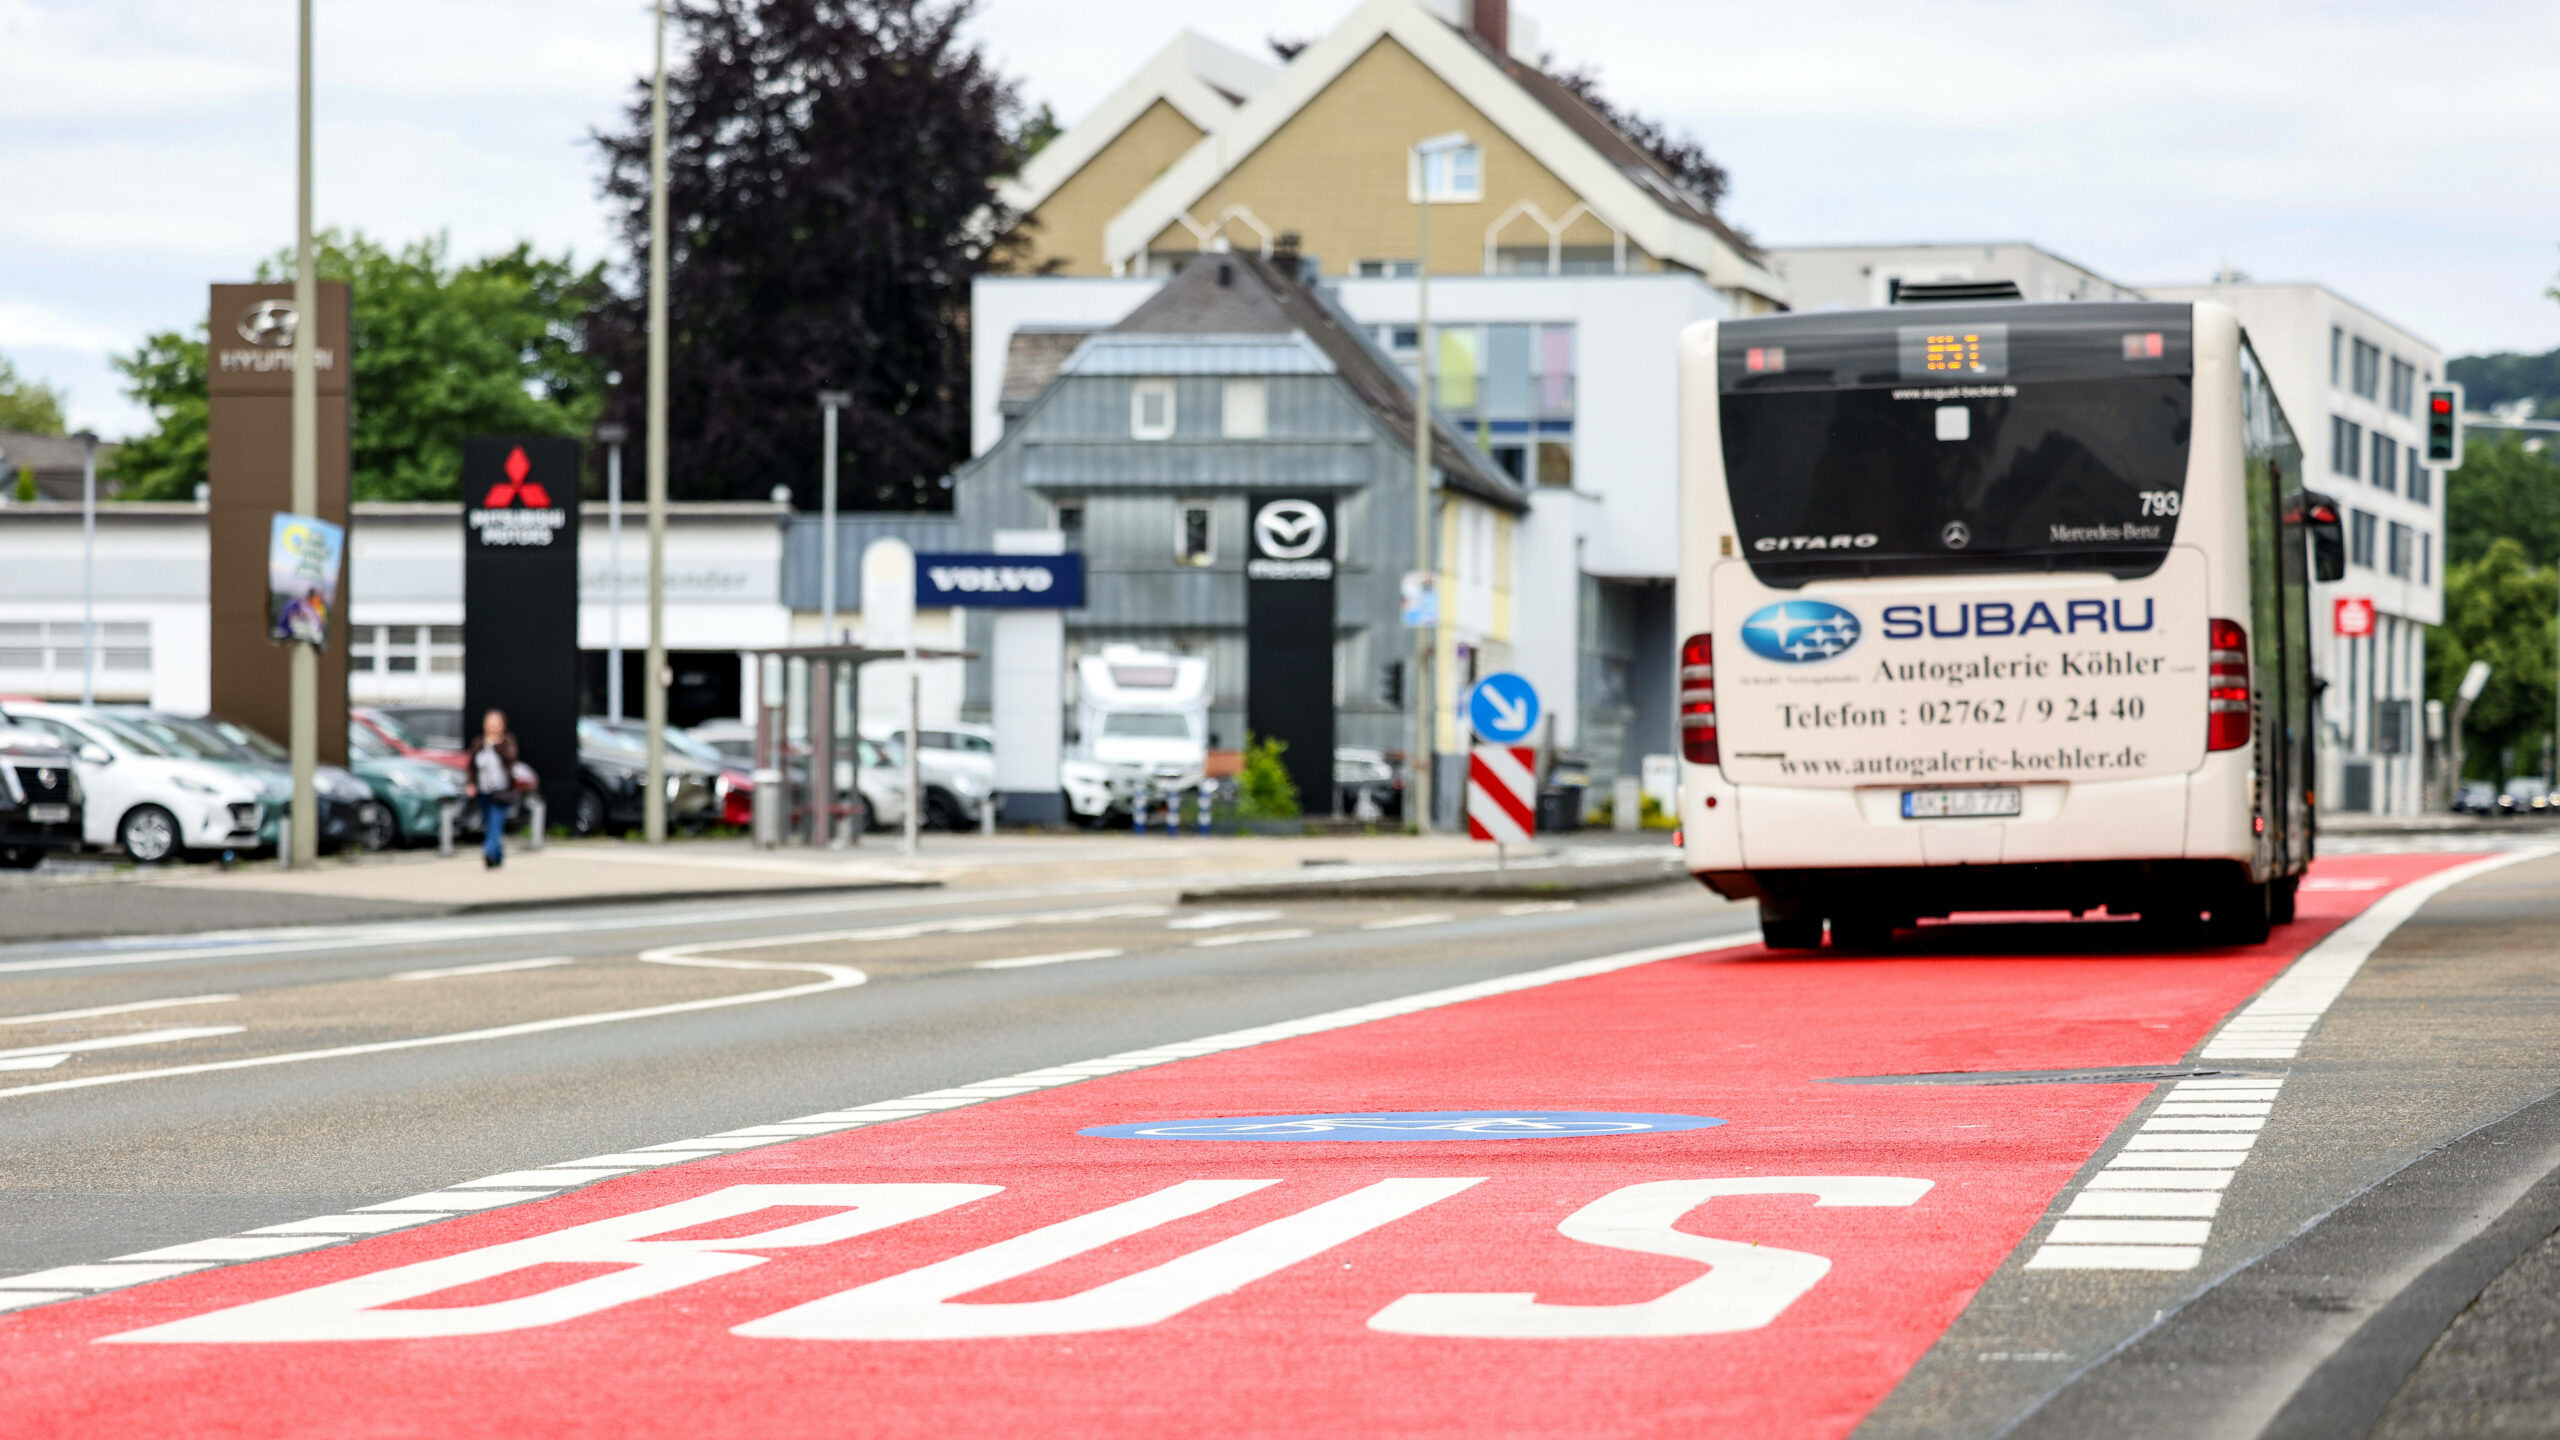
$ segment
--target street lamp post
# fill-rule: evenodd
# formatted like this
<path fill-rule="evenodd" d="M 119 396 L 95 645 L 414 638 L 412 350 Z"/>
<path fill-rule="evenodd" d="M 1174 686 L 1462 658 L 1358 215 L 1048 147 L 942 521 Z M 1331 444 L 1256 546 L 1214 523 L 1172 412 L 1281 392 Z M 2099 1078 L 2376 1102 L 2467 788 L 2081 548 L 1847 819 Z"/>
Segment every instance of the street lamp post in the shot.
<path fill-rule="evenodd" d="M 1415 571 L 1428 575 L 1433 569 L 1434 507 L 1431 485 L 1431 342 L 1428 301 L 1431 160 L 1468 144 L 1464 132 L 1451 132 L 1418 141 L 1411 147 L 1419 234 L 1416 266 L 1416 381 L 1414 399 L 1414 440 Z M 1425 681 L 1436 653 L 1440 622 L 1435 614 L 1434 624 L 1415 628 L 1411 691 L 1413 736 L 1407 793 L 1415 829 L 1426 834 L 1433 828 L 1432 784 L 1436 755 L 1436 686 Z"/>
<path fill-rule="evenodd" d="M 617 421 L 598 425 L 595 437 L 607 447 L 608 557 L 608 633 L 607 706 L 610 716 L 617 721 L 625 718 L 621 617 L 622 447 L 628 437 L 627 427 Z M 608 372 L 608 385 L 619 386 L 620 372 Z"/>
<path fill-rule="evenodd" d="M 643 688 L 646 754 L 643 829 L 647 843 L 663 843 L 667 835 L 666 759 L 664 737 L 666 718 L 664 618 L 664 547 L 667 491 L 668 349 L 666 330 L 668 313 L 667 116 L 665 81 L 666 0 L 655 0 L 655 58 L 651 94 L 651 179 L 647 375 L 647 520 L 649 567 L 647 660 Z"/>
<path fill-rule="evenodd" d="M 821 570 L 821 644 L 834 644 L 838 639 L 835 616 L 837 595 L 838 555 L 837 513 L 838 497 L 838 438 L 839 412 L 850 405 L 850 393 L 842 390 L 821 390 L 817 396 L 823 415 Z"/>
<path fill-rule="evenodd" d="M 291 504 L 295 514 L 310 515 L 317 512 L 316 341 L 318 329 L 316 267 L 313 243 L 313 0 L 300 0 L 297 117 L 298 144 L 291 419 Z M 317 645 L 290 644 L 289 743 L 292 783 L 289 863 L 299 868 L 317 864 L 319 828 L 315 783 L 317 756 Z"/>
<path fill-rule="evenodd" d="M 92 431 L 82 431 L 76 437 L 84 446 L 83 476 L 82 555 L 83 595 L 81 702 L 84 706 L 94 704 L 95 650 L 94 587 L 94 560 L 96 505 L 96 453 L 98 438 Z"/>

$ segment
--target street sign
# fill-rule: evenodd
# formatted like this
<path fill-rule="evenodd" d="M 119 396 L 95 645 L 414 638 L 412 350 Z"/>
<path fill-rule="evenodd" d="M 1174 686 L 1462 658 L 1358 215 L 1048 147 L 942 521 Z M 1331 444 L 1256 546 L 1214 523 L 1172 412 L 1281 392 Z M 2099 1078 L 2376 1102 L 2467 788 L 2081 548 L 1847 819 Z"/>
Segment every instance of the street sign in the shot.
<path fill-rule="evenodd" d="M 2367 597 L 2346 596 L 2337 598 L 2334 603 L 2334 627 L 2336 635 L 2349 638 L 2362 638 L 2372 636 L 2375 628 L 2375 614 L 2373 601 Z"/>
<path fill-rule="evenodd" d="M 1082 554 L 920 553 L 915 556 L 916 606 L 920 608 L 962 607 L 970 608 L 1063 609 L 1083 607 L 1084 574 Z"/>
<path fill-rule="evenodd" d="M 893 536 L 870 541 L 863 553 L 861 582 L 863 643 L 873 648 L 892 649 L 904 647 L 911 642 L 917 599 L 916 558 L 909 543 Z"/>
<path fill-rule="evenodd" d="M 1531 747 L 1479 745 L 1471 752 L 1467 796 L 1467 819 L 1470 838 L 1502 844 L 1527 842 L 1535 833 L 1537 788 L 1535 754 Z"/>
<path fill-rule="evenodd" d="M 1537 724 L 1541 710 L 1535 688 L 1523 677 L 1511 672 L 1498 672 L 1480 679 L 1469 693 L 1467 708 L 1471 726 L 1481 739 L 1497 744 L 1507 744 L 1527 737 Z"/>
<path fill-rule="evenodd" d="M 1436 575 L 1426 571 L 1409 571 L 1402 576 L 1400 590 L 1400 623 L 1405 628 L 1432 628 L 1438 624 L 1439 608 Z"/>

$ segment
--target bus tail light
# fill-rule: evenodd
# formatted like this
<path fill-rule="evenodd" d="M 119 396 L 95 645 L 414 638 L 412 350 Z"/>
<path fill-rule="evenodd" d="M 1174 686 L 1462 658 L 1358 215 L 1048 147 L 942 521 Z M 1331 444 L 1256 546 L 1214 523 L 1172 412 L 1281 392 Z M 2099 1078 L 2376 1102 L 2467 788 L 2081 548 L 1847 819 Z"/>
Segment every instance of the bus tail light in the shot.
<path fill-rule="evenodd" d="M 2211 619 L 2208 691 L 2208 751 L 2226 751 L 2245 747 L 2253 737 L 2252 689 L 2246 632 L 2235 620 Z"/>
<path fill-rule="evenodd" d="M 1698 764 L 1716 764 L 1720 760 L 1711 636 L 1702 634 L 1689 637 L 1682 646 L 1678 696 L 1682 749 L 1686 761 Z"/>

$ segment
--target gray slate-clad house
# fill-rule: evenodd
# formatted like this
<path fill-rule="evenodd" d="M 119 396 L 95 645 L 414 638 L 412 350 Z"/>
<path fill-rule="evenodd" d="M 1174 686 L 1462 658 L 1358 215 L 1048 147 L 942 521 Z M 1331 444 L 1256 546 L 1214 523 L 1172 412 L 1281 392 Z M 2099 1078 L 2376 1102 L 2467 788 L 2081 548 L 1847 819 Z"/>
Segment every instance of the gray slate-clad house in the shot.
<path fill-rule="evenodd" d="M 1410 742 L 1403 704 L 1412 639 L 1399 623 L 1399 583 L 1414 559 L 1411 383 L 1284 253 L 1203 257 L 1115 326 L 1074 341 L 1037 397 L 1009 404 L 1007 433 L 956 477 L 956 511 L 971 548 L 987 548 L 996 530 L 1059 530 L 1086 559 L 1087 605 L 1066 615 L 1067 661 L 1118 642 L 1211 658 L 1214 744 L 1241 746 L 1246 712 L 1246 525 L 1256 495 L 1329 493 L 1336 507 L 1336 744 L 1402 753 Z M 1530 508 L 1524 490 L 1479 450 L 1435 425 L 1433 480 L 1443 505 L 1443 596 L 1465 589 L 1479 600 L 1451 623 L 1462 630 L 1450 683 L 1507 659 L 1512 525 Z M 989 713 L 989 664 L 971 665 L 966 706 L 973 718 Z M 970 648 L 989 652 L 990 621 L 973 616 Z"/>

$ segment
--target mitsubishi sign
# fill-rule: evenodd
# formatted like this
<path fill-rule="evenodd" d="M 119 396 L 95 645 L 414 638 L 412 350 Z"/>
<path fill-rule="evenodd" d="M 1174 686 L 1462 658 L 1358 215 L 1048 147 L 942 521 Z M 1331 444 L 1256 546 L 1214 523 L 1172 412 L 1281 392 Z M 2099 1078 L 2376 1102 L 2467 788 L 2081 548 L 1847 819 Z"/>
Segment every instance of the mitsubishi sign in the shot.
<path fill-rule="evenodd" d="M 464 504 L 464 735 L 479 734 L 483 712 L 493 707 L 505 712 L 524 761 L 535 770 L 554 818 L 567 821 L 574 813 L 580 784 L 575 728 L 580 706 L 578 507 L 581 445 L 575 440 L 556 437 L 477 437 L 464 440 L 460 489 Z"/>

